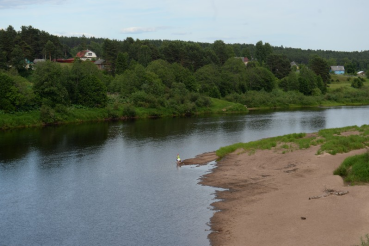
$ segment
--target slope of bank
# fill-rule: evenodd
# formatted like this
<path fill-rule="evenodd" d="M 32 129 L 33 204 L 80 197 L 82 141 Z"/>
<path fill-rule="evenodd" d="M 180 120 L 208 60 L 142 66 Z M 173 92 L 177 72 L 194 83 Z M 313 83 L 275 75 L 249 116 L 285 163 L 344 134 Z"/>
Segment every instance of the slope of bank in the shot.
<path fill-rule="evenodd" d="M 0 129 L 4 130 L 25 127 L 39 127 L 47 125 L 53 125 L 75 123 L 99 121 L 121 120 L 168 117 L 181 117 L 198 115 L 213 114 L 247 113 L 248 109 L 242 104 L 229 102 L 223 100 L 211 98 L 212 104 L 210 107 L 199 107 L 195 112 L 182 113 L 174 112 L 165 108 L 147 108 L 133 107 L 123 104 L 119 104 L 109 105 L 105 108 L 91 108 L 76 106 L 57 108 L 42 107 L 40 110 L 35 110 L 26 112 L 4 113 L 0 112 Z"/>
<path fill-rule="evenodd" d="M 345 184 L 340 176 L 333 175 L 333 171 L 349 156 L 366 152 L 365 146 L 369 144 L 367 137 L 362 144 L 352 148 L 348 147 L 340 153 L 333 147 L 329 147 L 333 141 L 338 148 L 337 138 L 342 141 L 368 136 L 368 125 L 360 128 L 356 127 L 323 130 L 316 134 L 310 134 L 301 138 L 313 143 L 308 146 L 299 145 L 295 142 L 289 144 L 289 148 L 277 138 L 273 140 L 264 140 L 264 142 L 276 142 L 276 145 L 260 149 L 256 143 L 244 147 L 240 146 L 223 157 L 212 172 L 203 176 L 200 184 L 227 189 L 216 193 L 216 198 L 221 200 L 212 204 L 217 211 L 211 219 L 212 232 L 209 236 L 212 245 L 359 245 L 361 237 L 368 233 L 369 217 L 369 185 L 353 186 Z"/>

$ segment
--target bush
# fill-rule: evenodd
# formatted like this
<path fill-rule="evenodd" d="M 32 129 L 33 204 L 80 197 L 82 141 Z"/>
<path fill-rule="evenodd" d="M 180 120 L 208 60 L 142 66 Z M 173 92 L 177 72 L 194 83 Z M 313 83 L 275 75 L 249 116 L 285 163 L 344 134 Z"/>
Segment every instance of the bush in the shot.
<path fill-rule="evenodd" d="M 363 85 L 363 80 L 358 78 L 355 78 L 351 84 L 351 87 L 356 88 L 361 88 Z"/>
<path fill-rule="evenodd" d="M 54 109 L 49 106 L 45 105 L 42 105 L 41 109 L 40 107 L 40 119 L 43 123 L 48 124 L 49 124 L 53 123 L 57 121 L 56 113 Z"/>
<path fill-rule="evenodd" d="M 126 104 L 125 106 L 124 104 L 123 111 L 123 116 L 128 117 L 135 117 L 136 115 L 136 111 L 134 107 L 132 105 Z"/>

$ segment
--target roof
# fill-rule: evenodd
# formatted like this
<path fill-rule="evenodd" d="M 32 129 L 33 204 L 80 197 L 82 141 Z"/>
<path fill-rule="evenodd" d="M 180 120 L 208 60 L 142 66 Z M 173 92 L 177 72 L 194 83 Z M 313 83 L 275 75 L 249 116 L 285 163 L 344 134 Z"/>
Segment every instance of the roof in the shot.
<path fill-rule="evenodd" d="M 99 59 L 95 61 L 94 64 L 96 65 L 100 65 L 104 63 L 106 61 L 103 59 Z"/>
<path fill-rule="evenodd" d="M 45 59 L 34 59 L 33 63 L 35 63 L 35 64 L 39 62 L 45 62 Z"/>
<path fill-rule="evenodd" d="M 344 66 L 332 66 L 330 67 L 332 71 L 344 71 L 344 69 L 345 71 Z"/>
<path fill-rule="evenodd" d="M 80 57 L 81 58 L 85 57 L 85 55 L 88 51 L 89 50 L 85 50 L 78 52 L 76 56 L 76 57 Z"/>
<path fill-rule="evenodd" d="M 87 53 L 90 52 L 92 52 L 94 54 L 96 53 L 90 50 L 84 50 L 79 52 L 78 52 L 76 56 L 76 57 L 85 58 Z M 95 54 L 94 56 L 96 56 Z"/>

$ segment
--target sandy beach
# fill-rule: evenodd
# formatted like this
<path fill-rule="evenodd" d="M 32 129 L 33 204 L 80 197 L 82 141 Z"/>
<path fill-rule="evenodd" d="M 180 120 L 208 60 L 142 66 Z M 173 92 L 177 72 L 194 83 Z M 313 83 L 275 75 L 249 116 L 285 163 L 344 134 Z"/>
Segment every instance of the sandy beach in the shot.
<path fill-rule="evenodd" d="M 202 177 L 201 184 L 228 189 L 216 192 L 216 198 L 222 200 L 212 204 L 217 211 L 211 219 L 212 232 L 209 236 L 212 245 L 310 245 L 359 245 L 361 237 L 369 233 L 369 185 L 355 186 L 345 185 L 341 177 L 333 175 L 334 169 L 338 167 L 346 157 L 365 152 L 366 150 L 358 150 L 343 154 L 332 155 L 328 154 L 316 155 L 319 146 L 314 146 L 307 149 L 293 151 L 285 154 L 275 150 L 258 150 L 252 154 L 240 150 L 228 155 L 218 162 L 213 172 Z M 207 153 L 206 157 L 210 158 L 211 154 Z"/>

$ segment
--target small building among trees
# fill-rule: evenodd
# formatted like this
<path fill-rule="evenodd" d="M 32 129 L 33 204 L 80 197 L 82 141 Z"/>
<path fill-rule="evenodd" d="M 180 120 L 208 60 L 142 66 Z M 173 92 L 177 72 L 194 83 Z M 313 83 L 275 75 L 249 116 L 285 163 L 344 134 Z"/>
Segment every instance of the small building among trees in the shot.
<path fill-rule="evenodd" d="M 334 74 L 343 74 L 345 73 L 345 69 L 344 66 L 331 66 L 330 68 L 330 72 L 334 72 Z"/>
<path fill-rule="evenodd" d="M 89 60 L 96 60 L 97 58 L 97 57 L 96 53 L 90 50 L 84 50 L 79 52 L 78 52 L 76 56 L 77 57 L 78 57 L 82 60 L 84 61 Z"/>

